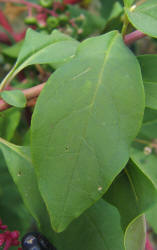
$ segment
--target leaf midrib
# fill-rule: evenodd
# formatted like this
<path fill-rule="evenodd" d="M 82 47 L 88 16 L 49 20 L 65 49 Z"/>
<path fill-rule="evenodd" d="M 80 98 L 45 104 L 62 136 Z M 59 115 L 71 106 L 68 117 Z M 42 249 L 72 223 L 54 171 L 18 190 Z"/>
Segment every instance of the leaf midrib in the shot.
<path fill-rule="evenodd" d="M 95 221 L 93 218 L 91 218 L 93 217 L 88 214 L 86 214 L 87 217 L 93 226 L 95 227 L 98 234 L 102 240 L 106 249 L 109 249 L 107 244 L 106 243 L 105 238 L 103 234 L 97 225 Z"/>
<path fill-rule="evenodd" d="M 29 61 L 31 61 L 33 57 L 34 57 L 38 56 L 38 52 L 40 54 L 43 50 L 47 49 L 51 46 L 56 45 L 56 43 L 69 41 L 70 40 L 71 42 L 71 39 L 67 39 L 65 40 L 61 40 L 61 41 L 59 40 L 55 42 L 52 43 L 52 41 L 49 45 L 49 43 L 45 46 L 40 47 L 38 50 L 34 50 L 36 51 L 32 54 L 33 53 L 26 54 L 28 55 L 24 57 L 23 60 L 19 61 L 17 61 L 17 64 L 15 66 L 14 71 L 15 69 L 14 73 L 15 73 L 18 67 L 18 71 L 22 69 L 23 67 L 23 65 L 28 65 Z"/>
<path fill-rule="evenodd" d="M 91 111 L 89 113 L 85 127 L 83 133 L 83 136 L 81 137 L 85 137 L 84 135 L 85 135 L 88 125 L 89 118 L 91 114 L 93 106 L 94 106 L 95 98 L 96 100 L 96 95 L 100 86 L 102 82 L 102 79 L 104 68 L 106 64 L 111 50 L 114 43 L 116 39 L 116 38 L 120 35 L 116 33 L 112 38 L 110 42 L 110 44 L 107 51 L 105 56 L 104 57 L 104 62 L 102 67 L 100 71 L 100 76 L 99 76 L 95 91 L 91 101 L 90 108 L 91 106 Z M 62 223 L 62 218 L 64 217 L 64 213 L 66 208 L 66 206 L 69 196 L 71 188 L 70 188 L 73 178 L 73 176 L 76 170 L 76 167 L 74 167 L 78 164 L 76 164 L 79 158 L 80 153 L 82 144 L 82 139 L 79 146 L 78 155 L 76 159 L 75 164 L 73 166 L 72 172 L 68 187 L 67 188 L 67 195 L 66 193 L 65 198 L 62 215 L 60 220 L 60 224 L 58 225 L 58 229 Z"/>

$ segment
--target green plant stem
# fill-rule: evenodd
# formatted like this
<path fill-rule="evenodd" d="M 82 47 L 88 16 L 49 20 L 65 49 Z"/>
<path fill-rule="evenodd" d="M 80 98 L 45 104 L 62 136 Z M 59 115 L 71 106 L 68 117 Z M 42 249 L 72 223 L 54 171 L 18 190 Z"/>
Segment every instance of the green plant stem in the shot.
<path fill-rule="evenodd" d="M 8 83 L 9 85 L 9 83 L 12 79 L 14 76 L 14 66 L 10 72 L 9 70 L 9 72 L 3 80 L 0 85 L 0 92 L 5 88 Z"/>
<path fill-rule="evenodd" d="M 152 143 L 150 141 L 144 140 L 137 138 L 136 137 L 135 142 L 137 142 L 141 144 L 150 145 Z"/>
<path fill-rule="evenodd" d="M 128 28 L 129 21 L 126 14 L 124 16 L 124 21 L 121 33 L 122 33 L 123 38 L 124 37 L 127 31 L 127 26 Z"/>

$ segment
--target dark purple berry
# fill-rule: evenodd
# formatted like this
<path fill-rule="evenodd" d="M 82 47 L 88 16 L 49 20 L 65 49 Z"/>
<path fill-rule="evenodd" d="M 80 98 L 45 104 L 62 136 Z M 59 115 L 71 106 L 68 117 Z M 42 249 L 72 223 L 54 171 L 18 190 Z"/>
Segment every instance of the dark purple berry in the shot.
<path fill-rule="evenodd" d="M 48 241 L 46 237 L 41 234 L 37 232 L 29 232 L 31 233 L 27 233 L 23 238 L 22 241 L 21 245 L 22 243 L 22 249 L 25 250 L 56 250 L 56 247 L 55 249 L 49 241 Z"/>

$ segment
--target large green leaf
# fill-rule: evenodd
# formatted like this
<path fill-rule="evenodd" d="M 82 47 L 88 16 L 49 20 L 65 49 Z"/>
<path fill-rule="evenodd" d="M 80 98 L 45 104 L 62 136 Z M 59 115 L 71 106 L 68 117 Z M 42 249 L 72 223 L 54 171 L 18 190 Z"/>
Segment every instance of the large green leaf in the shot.
<path fill-rule="evenodd" d="M 89 207 L 105 193 L 113 180 L 126 164 L 129 157 L 129 147 L 131 142 L 138 132 L 143 114 L 144 104 L 144 95 L 139 66 L 134 56 L 124 44 L 122 39 L 118 32 L 115 31 L 95 38 L 91 38 L 81 43 L 76 53 L 75 58 L 57 70 L 50 78 L 43 90 L 38 100 L 32 120 L 32 155 L 38 178 L 39 186 L 42 195 L 46 203 L 50 215 L 53 228 L 58 232 L 63 231 L 72 220 L 80 215 L 83 211 Z"/>
<path fill-rule="evenodd" d="M 144 83 L 145 90 L 146 96 L 146 106 L 151 108 L 153 109 L 157 109 L 157 69 L 156 71 L 157 65 L 157 55 L 143 55 L 138 57 L 139 62 L 141 66 L 142 75 Z"/>
<path fill-rule="evenodd" d="M 157 1 L 155 0 L 146 0 L 145 2 L 140 5 L 134 5 L 134 6 L 130 8 L 126 8 L 126 13 L 130 21 L 135 28 L 150 36 L 155 37 L 157 37 L 157 28 L 156 30 L 157 24 Z M 125 1 L 129 2 L 127 0 Z"/>
<path fill-rule="evenodd" d="M 54 236 L 54 240 L 57 250 L 86 250 L 124 250 L 123 236 L 123 232 L 120 225 L 120 217 L 117 209 L 101 199 L 78 218 L 63 232 L 58 234 L 56 233 Z"/>
<path fill-rule="evenodd" d="M 51 35 L 41 34 L 43 33 L 38 33 L 32 29 L 28 29 L 23 45 L 20 52 L 16 63 L 12 70 L 9 73 L 2 82 L 2 87 L 7 81 L 11 81 L 12 78 L 20 71 L 26 67 L 33 64 L 38 64 L 51 63 L 55 68 L 58 67 L 63 64 L 74 56 L 75 52 L 76 49 L 79 43 L 75 40 L 68 36 L 58 31 L 57 30 L 53 31 Z"/>
<path fill-rule="evenodd" d="M 124 234 L 121 228 L 120 223 L 120 216 L 116 208 L 112 206 L 108 203 L 101 199 L 86 211 L 78 218 L 63 232 L 59 234 L 54 234 L 54 241 L 56 246 L 58 250 L 81 250 L 117 250 L 143 250 L 145 241 L 145 224 L 143 218 L 139 217 L 129 228 L 126 234 L 125 243 L 124 240 Z"/>
<path fill-rule="evenodd" d="M 146 211 L 156 203 L 157 199 L 157 191 L 156 186 L 152 180 L 145 175 L 137 166 L 133 162 L 129 162 L 127 166 L 121 173 L 114 181 L 108 191 L 104 196 L 105 201 L 106 200 L 118 208 L 119 211 L 121 216 L 121 221 L 123 229 L 127 231 L 133 220 L 140 215 Z"/>
<path fill-rule="evenodd" d="M 29 211 L 38 223 L 42 230 L 46 232 L 49 225 L 49 220 L 45 206 L 45 205 L 41 197 L 39 192 L 33 167 L 32 166 L 29 149 L 29 147 L 21 147 L 13 144 L 4 140 L 4 139 L 0 138 L 0 148 L 1 148 L 5 158 L 6 163 L 8 167 L 10 173 L 18 189 L 25 204 Z"/>

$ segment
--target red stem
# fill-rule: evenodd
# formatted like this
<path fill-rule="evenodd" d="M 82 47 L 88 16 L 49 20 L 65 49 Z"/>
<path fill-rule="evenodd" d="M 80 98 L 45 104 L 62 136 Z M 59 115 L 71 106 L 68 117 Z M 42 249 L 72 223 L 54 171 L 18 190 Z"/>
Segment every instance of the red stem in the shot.
<path fill-rule="evenodd" d="M 145 34 L 140 31 L 137 30 L 129 34 L 124 37 L 124 41 L 126 45 L 129 45 L 138 40 L 146 36 L 146 34 Z"/>

